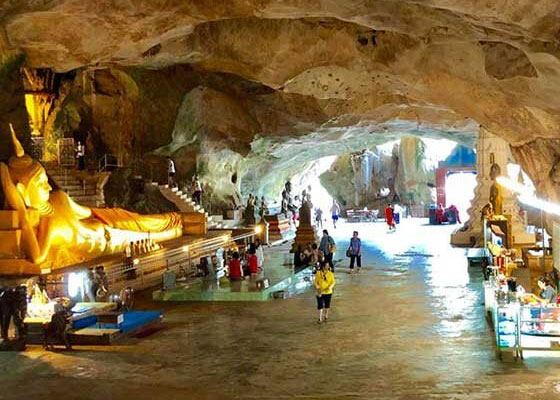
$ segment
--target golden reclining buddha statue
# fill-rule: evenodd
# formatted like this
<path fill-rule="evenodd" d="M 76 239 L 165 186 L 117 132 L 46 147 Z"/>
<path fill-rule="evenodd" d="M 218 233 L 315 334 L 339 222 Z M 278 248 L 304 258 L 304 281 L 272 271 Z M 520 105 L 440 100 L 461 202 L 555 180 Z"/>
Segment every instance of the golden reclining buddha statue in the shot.
<path fill-rule="evenodd" d="M 179 213 L 169 213 L 153 215 L 143 215 L 117 208 L 91 208 L 77 204 L 63 190 L 52 190 L 45 168 L 37 161 L 26 155 L 12 127 L 10 126 L 15 155 L 10 157 L 7 163 L 0 162 L 0 178 L 5 200 L 4 210 L 0 214 L 0 218 L 16 221 L 11 231 L 17 238 L 17 246 L 0 243 L 0 259 L 26 259 L 29 263 L 42 266 L 33 270 L 56 269 L 82 262 L 103 255 L 122 251 L 129 242 L 150 238 L 157 241 L 172 239 L 182 235 L 182 219 Z M 19 271 L 23 274 L 34 272 L 28 267 Z M 4 273 L 0 264 L 0 275 Z M 4 220 L 2 228 L 6 225 Z"/>

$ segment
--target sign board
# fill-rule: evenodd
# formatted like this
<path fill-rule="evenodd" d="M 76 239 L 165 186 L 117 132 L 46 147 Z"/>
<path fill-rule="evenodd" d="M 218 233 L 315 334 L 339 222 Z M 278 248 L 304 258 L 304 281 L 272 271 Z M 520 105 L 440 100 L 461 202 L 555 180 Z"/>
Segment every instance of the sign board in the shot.
<path fill-rule="evenodd" d="M 553 221 L 552 236 L 553 259 L 553 263 L 554 267 L 558 270 L 560 270 L 560 222 L 556 221 Z"/>

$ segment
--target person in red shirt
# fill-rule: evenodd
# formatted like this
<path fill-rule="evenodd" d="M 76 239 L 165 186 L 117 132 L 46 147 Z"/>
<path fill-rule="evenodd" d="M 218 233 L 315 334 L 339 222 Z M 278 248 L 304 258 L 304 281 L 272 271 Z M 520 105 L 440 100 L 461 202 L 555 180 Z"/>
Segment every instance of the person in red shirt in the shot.
<path fill-rule="evenodd" d="M 258 273 L 259 269 L 258 258 L 256 254 L 256 248 L 255 244 L 251 243 L 249 249 L 247 258 L 249 271 L 251 275 L 254 275 Z"/>
<path fill-rule="evenodd" d="M 243 275 L 239 254 L 238 252 L 234 252 L 232 257 L 233 258 L 229 260 L 229 276 L 230 280 L 241 280 L 243 279 Z"/>

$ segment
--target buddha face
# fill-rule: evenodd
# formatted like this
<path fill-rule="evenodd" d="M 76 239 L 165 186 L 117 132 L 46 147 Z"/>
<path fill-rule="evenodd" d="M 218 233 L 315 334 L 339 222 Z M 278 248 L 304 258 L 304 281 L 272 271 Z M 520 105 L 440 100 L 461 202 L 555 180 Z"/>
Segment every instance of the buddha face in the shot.
<path fill-rule="evenodd" d="M 50 192 L 52 188 L 49 184 L 47 175 L 44 169 L 43 168 L 39 171 L 29 182 L 25 191 L 27 193 L 24 197 L 28 206 L 35 208 L 40 208 L 46 204 L 49 200 Z"/>

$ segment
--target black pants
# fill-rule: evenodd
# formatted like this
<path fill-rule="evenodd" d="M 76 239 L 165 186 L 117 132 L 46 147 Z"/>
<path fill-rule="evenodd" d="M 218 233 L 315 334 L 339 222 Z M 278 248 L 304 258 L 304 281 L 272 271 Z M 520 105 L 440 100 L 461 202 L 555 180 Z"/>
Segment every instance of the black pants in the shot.
<path fill-rule="evenodd" d="M 201 201 L 202 192 L 197 190 L 198 191 L 194 191 L 193 194 L 192 198 L 195 203 L 199 205 L 200 205 Z"/>
<path fill-rule="evenodd" d="M 356 259 L 357 261 L 357 267 L 360 268 L 361 268 L 361 255 L 351 255 L 350 258 L 350 269 L 353 269 L 354 267 L 354 263 Z"/>
<path fill-rule="evenodd" d="M 316 296 L 317 300 L 317 309 L 320 310 L 324 308 L 325 309 L 329 309 L 330 307 L 331 300 L 332 296 L 332 294 L 324 294 L 320 296 Z"/>
<path fill-rule="evenodd" d="M 16 329 L 16 338 L 21 339 L 25 334 L 25 329 L 23 321 L 25 317 L 27 305 L 26 298 L 26 289 L 22 287 L 5 290 L 0 298 L 1 322 L 1 335 L 3 339 L 8 339 L 8 332 L 11 320 L 12 320 Z"/>
<path fill-rule="evenodd" d="M 331 267 L 331 271 L 335 272 L 334 271 L 333 254 L 334 253 L 324 254 L 324 261 L 328 263 L 329 263 L 330 267 Z"/>
<path fill-rule="evenodd" d="M 85 168 L 85 157 L 83 156 L 79 156 L 78 159 L 78 164 L 79 170 L 84 170 Z"/>

